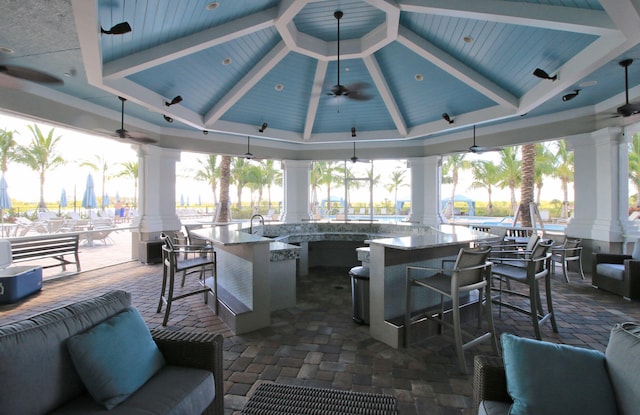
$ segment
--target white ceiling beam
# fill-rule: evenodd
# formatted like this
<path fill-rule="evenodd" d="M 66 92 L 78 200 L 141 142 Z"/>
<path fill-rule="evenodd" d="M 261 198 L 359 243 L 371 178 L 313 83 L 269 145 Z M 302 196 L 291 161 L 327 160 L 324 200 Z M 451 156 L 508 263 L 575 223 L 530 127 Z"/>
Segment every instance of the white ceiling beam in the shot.
<path fill-rule="evenodd" d="M 640 39 L 627 40 L 620 34 L 617 36 L 603 37 L 598 39 L 580 52 L 562 66 L 557 72 L 558 79 L 554 82 L 541 82 L 535 87 L 522 96 L 520 102 L 520 112 L 525 113 L 531 111 L 548 100 L 569 89 L 575 89 L 576 83 L 580 81 L 633 46 L 639 43 Z"/>
<path fill-rule="evenodd" d="M 175 40 L 128 56 L 105 64 L 104 73 L 105 78 L 122 78 L 158 65 L 184 57 L 248 35 L 273 26 L 279 10 L 275 7 L 264 11 L 257 13 Z"/>
<path fill-rule="evenodd" d="M 426 6 L 424 0 L 400 0 L 400 9 L 403 11 L 489 21 L 507 24 L 513 24 L 594 35 L 598 36 L 611 35 L 619 31 L 606 12 L 596 10 L 517 2 L 490 0 L 430 0 Z"/>
<path fill-rule="evenodd" d="M 322 92 L 322 84 L 327 72 L 328 62 L 323 60 L 318 60 L 317 63 L 316 70 L 312 86 L 303 134 L 303 140 L 309 140 L 311 136 Z"/>
<path fill-rule="evenodd" d="M 420 56 L 429 61 L 452 76 L 465 83 L 469 86 L 498 104 L 511 109 L 517 108 L 519 99 L 501 87 L 462 63 L 450 55 L 405 27 L 400 27 L 398 41 Z"/>
<path fill-rule="evenodd" d="M 212 109 L 208 111 L 204 118 L 206 127 L 210 127 L 219 119 L 247 93 L 290 52 L 282 40 L 244 76 Z"/>
<path fill-rule="evenodd" d="M 600 0 L 600 3 L 615 24 L 623 33 L 628 39 L 631 39 L 640 37 L 640 6 L 637 1 L 629 0 Z"/>
<path fill-rule="evenodd" d="M 398 133 L 401 137 L 406 137 L 408 132 L 406 124 L 395 99 L 383 74 L 374 56 L 371 55 L 364 58 L 362 58 L 372 78 L 393 121 L 396 126 Z"/>
<path fill-rule="evenodd" d="M 97 2 L 78 0 L 72 0 L 72 8 L 81 52 L 86 75 L 89 83 L 95 86 L 100 86 L 102 83 L 102 57 L 101 48 L 95 46 L 100 44 L 100 28 L 96 23 L 98 20 L 98 15 Z"/>

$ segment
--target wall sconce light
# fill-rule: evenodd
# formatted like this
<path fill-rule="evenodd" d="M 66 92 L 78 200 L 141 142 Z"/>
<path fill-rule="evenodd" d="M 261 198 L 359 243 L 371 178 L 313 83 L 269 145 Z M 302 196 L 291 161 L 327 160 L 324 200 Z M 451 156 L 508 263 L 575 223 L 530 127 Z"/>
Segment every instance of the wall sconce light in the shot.
<path fill-rule="evenodd" d="M 562 98 L 563 101 L 569 101 L 573 99 L 579 95 L 579 93 L 580 89 L 575 89 L 574 92 L 566 94 Z"/>
<path fill-rule="evenodd" d="M 121 35 L 132 31 L 132 29 L 129 23 L 127 22 L 123 22 L 118 24 L 117 24 L 109 29 L 110 30 L 104 30 L 101 26 L 101 34 L 117 35 Z"/>
<path fill-rule="evenodd" d="M 166 122 L 171 123 L 173 123 L 174 119 L 166 115 L 163 115 L 164 118 Z"/>
<path fill-rule="evenodd" d="M 265 121 L 258 130 L 261 134 L 262 133 L 267 129 L 268 125 Z"/>
<path fill-rule="evenodd" d="M 357 128 L 353 127 L 351 129 L 351 137 L 356 137 L 356 129 Z"/>
<path fill-rule="evenodd" d="M 454 122 L 454 120 L 450 117 L 448 113 L 443 113 L 442 116 L 442 118 L 450 124 L 453 124 Z"/>
<path fill-rule="evenodd" d="M 165 101 L 165 106 L 169 107 L 170 106 L 177 104 L 183 101 L 183 98 L 179 95 L 175 97 L 169 102 Z"/>
<path fill-rule="evenodd" d="M 553 76 L 549 76 L 549 74 L 545 71 L 539 68 L 536 68 L 533 73 L 533 75 L 539 78 L 553 81 L 557 80 L 557 74 Z"/>

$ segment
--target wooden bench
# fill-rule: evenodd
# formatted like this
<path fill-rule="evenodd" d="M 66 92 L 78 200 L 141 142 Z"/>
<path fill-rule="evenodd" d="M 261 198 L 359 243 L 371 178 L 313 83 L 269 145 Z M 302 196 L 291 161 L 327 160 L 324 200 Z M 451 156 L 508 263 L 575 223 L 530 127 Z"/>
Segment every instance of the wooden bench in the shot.
<path fill-rule="evenodd" d="M 48 268 L 61 266 L 62 270 L 66 270 L 66 265 L 76 264 L 77 272 L 81 271 L 78 251 L 79 247 L 79 234 L 55 234 L 51 235 L 43 235 L 27 237 L 13 238 L 10 239 L 12 256 L 12 262 L 20 262 L 50 258 L 57 260 L 57 263 L 43 266 L 43 268 Z M 74 255 L 75 262 L 65 258 L 65 255 Z"/>

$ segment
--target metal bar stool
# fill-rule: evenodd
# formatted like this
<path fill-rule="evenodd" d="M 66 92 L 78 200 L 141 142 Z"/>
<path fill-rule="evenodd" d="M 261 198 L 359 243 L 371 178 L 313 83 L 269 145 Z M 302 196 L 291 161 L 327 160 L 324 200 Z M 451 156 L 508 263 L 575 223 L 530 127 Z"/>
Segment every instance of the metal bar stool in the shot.
<path fill-rule="evenodd" d="M 166 327 L 170 313 L 172 302 L 192 295 L 203 294 L 205 304 L 207 304 L 209 292 L 213 294 L 215 302 L 214 306 L 216 315 L 218 313 L 216 254 L 212 246 L 194 245 L 177 245 L 172 242 L 171 237 L 164 233 L 160 236 L 164 243 L 162 248 L 163 256 L 163 276 L 161 292 L 157 313 L 161 313 L 163 304 L 166 305 L 164 317 L 162 325 Z M 198 281 L 202 288 L 174 295 L 175 279 L 176 273 L 182 273 L 181 287 L 184 287 L 186 276 L 194 273 L 198 273 Z M 213 282 L 211 287 L 207 281 L 207 271 L 210 271 Z"/>
<path fill-rule="evenodd" d="M 490 340 L 495 353 L 499 355 L 491 308 L 491 288 L 489 282 L 491 278 L 491 262 L 487 261 L 490 249 L 462 248 L 459 252 L 456 260 L 453 269 L 408 266 L 406 270 L 406 304 L 404 329 L 405 339 L 405 348 L 410 344 L 410 326 L 416 319 L 425 317 L 441 326 L 452 327 L 454 332 L 453 338 L 455 345 L 460 371 L 467 373 L 467 368 L 464 353 L 466 349 L 486 340 Z M 460 315 L 460 294 L 468 293 L 478 289 L 478 295 L 475 301 L 478 307 L 478 327 L 481 323 L 483 304 L 486 304 L 486 318 L 489 331 L 476 335 L 462 329 Z M 412 288 L 422 287 L 440 294 L 440 307 L 439 312 L 429 310 L 416 316 L 411 315 L 413 304 Z M 444 300 L 446 296 L 451 302 L 452 323 L 445 320 Z M 465 338 L 471 339 L 465 342 Z"/>

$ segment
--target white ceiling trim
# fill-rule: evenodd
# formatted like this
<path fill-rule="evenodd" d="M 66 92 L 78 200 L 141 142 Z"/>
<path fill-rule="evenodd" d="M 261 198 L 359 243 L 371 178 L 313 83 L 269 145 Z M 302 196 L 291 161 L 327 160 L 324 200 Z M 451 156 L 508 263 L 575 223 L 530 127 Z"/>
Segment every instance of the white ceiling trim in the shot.
<path fill-rule="evenodd" d="M 406 137 L 408 132 L 405 121 L 394 98 L 375 57 L 371 56 L 367 56 L 363 60 L 377 88 L 381 95 L 383 101 L 398 131 L 398 134 L 402 137 Z"/>
<path fill-rule="evenodd" d="M 274 26 L 277 15 L 277 8 L 273 8 L 257 13 L 232 21 L 218 27 L 211 28 L 135 54 L 106 63 L 104 69 L 104 77 L 109 78 L 122 78 L 147 69 L 193 54 Z"/>
<path fill-rule="evenodd" d="M 284 42 L 280 42 L 263 58 L 235 85 L 231 89 L 211 110 L 209 110 L 204 118 L 206 128 L 213 128 L 215 122 L 219 119 L 248 92 L 286 56 L 289 52 Z"/>
<path fill-rule="evenodd" d="M 322 92 L 322 86 L 324 78 L 325 78 L 328 66 L 328 62 L 318 60 L 317 63 L 316 70 L 312 86 L 311 92 L 303 134 L 303 140 L 309 140 L 311 136 Z"/>
<path fill-rule="evenodd" d="M 401 27 L 398 38 L 399 42 L 420 56 L 461 81 L 498 104 L 515 110 L 518 106 L 518 98 L 461 62 L 405 27 Z"/>
<path fill-rule="evenodd" d="M 560 30 L 599 36 L 611 35 L 619 31 L 607 14 L 603 11 L 538 4 L 490 0 L 430 0 L 428 5 L 424 5 L 424 1 L 418 0 L 402 0 L 399 5 L 402 11 L 440 15 L 461 18 L 490 21 L 507 24 L 514 24 L 556 30 Z"/>

